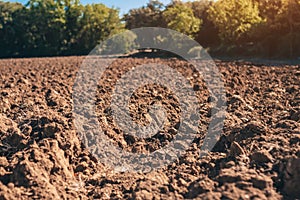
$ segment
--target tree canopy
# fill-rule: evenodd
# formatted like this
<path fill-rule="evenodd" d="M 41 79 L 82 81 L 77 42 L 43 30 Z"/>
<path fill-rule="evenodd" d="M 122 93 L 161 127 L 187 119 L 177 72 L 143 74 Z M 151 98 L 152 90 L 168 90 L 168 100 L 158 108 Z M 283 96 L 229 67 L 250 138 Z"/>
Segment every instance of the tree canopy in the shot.
<path fill-rule="evenodd" d="M 30 0 L 24 5 L 18 3 L 4 2 L 0 0 L 0 57 L 48 56 L 88 54 L 96 45 L 118 33 L 128 30 L 141 27 L 160 27 L 173 29 L 194 38 L 213 55 L 248 55 L 266 57 L 300 57 L 300 0 L 204 0 L 188 2 L 174 0 L 166 6 L 157 0 L 150 0 L 147 5 L 138 8 L 132 9 L 122 17 L 117 9 L 108 7 L 103 4 L 92 4 L 82 5 L 79 0 Z M 149 40 L 150 34 L 137 38 L 129 32 L 124 36 L 120 36 L 116 38 L 115 48 L 120 48 L 120 52 L 126 52 L 139 42 Z M 152 43 L 167 42 L 175 38 L 152 37 Z"/>
<path fill-rule="evenodd" d="M 163 15 L 167 23 L 167 27 L 169 28 L 185 34 L 192 37 L 193 36 L 198 32 L 199 32 L 202 21 L 201 19 L 195 17 L 192 9 L 187 6 L 183 4 L 175 4 L 175 5 L 168 7 L 163 13 Z"/>
<path fill-rule="evenodd" d="M 1 51 L 1 57 L 22 56 L 48 56 L 78 54 L 87 54 L 101 41 L 112 35 L 120 32 L 124 30 L 124 26 L 121 22 L 119 15 L 119 10 L 113 8 L 109 8 L 102 4 L 93 4 L 84 6 L 77 0 L 31 0 L 24 6 L 20 4 L 0 2 L 0 6 L 1 14 L 0 35 L 3 41 L 0 47 Z"/>
<path fill-rule="evenodd" d="M 262 18 L 259 16 L 259 12 L 258 7 L 252 0 L 219 0 L 211 6 L 209 10 L 210 18 L 218 29 L 219 31 L 219 35 L 223 42 L 229 42 L 227 43 L 237 42 L 241 42 L 241 40 L 247 40 L 250 36 L 251 30 L 254 26 L 259 24 L 262 22 Z"/>

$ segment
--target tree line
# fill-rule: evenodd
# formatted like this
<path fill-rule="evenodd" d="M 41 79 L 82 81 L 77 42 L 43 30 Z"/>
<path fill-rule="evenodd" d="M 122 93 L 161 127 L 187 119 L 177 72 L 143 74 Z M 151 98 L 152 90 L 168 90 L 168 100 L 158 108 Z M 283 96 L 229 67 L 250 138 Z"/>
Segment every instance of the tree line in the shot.
<path fill-rule="evenodd" d="M 30 0 L 25 5 L 0 1 L 0 57 L 56 56 L 61 55 L 84 55 L 89 53 L 97 44 L 115 34 L 123 32 L 124 30 L 142 27 L 161 27 L 173 29 L 191 37 L 208 50 L 212 55 L 233 56 L 252 56 L 274 58 L 300 57 L 300 0 L 219 0 L 215 1 L 205 0 L 186 2 L 174 0 L 169 5 L 163 5 L 160 1 L 152 0 L 146 5 L 140 8 L 130 10 L 126 15 L 120 16 L 119 10 L 115 8 L 110 8 L 102 4 L 94 4 L 82 5 L 79 0 Z M 119 47 L 126 48 L 133 45 L 127 43 L 134 43 L 134 36 L 130 34 L 129 38 L 122 38 L 127 41 Z"/>
<path fill-rule="evenodd" d="M 90 50 L 94 48 L 100 41 L 104 40 L 111 35 L 118 33 L 124 29 L 124 24 L 122 23 L 117 9 L 109 8 L 102 4 L 83 5 L 77 0 L 31 0 L 25 5 L 17 3 L 0 2 L 0 9 L 1 13 L 0 20 L 0 51 L 1 57 L 46 56 L 71 55 L 76 54 L 88 54 Z"/>

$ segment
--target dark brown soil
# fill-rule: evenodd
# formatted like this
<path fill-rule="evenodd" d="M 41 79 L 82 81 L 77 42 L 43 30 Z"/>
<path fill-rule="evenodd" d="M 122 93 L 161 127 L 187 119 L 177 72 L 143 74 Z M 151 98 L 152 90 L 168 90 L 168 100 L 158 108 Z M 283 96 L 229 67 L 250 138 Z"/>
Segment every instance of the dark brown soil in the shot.
<path fill-rule="evenodd" d="M 224 62 L 216 62 L 225 84 L 228 108 L 222 135 L 212 151 L 200 159 L 198 151 L 209 122 L 210 116 L 209 94 L 203 81 L 192 68 L 183 61 L 172 59 L 141 59 L 125 58 L 117 60 L 105 73 L 99 84 L 96 104 L 99 121 L 105 132 L 115 144 L 127 151 L 136 152 L 152 152 L 169 143 L 175 134 L 180 110 L 177 99 L 168 89 L 158 85 L 149 85 L 139 88 L 131 98 L 130 110 L 133 118 L 137 123 L 148 124 L 147 107 L 154 101 L 161 101 L 167 112 L 170 123 L 152 138 L 142 139 L 123 133 L 114 123 L 109 111 L 112 90 L 114 85 L 121 75 L 138 64 L 156 62 L 167 64 L 180 72 L 189 80 L 195 90 L 201 104 L 199 132 L 193 143 L 184 156 L 164 168 L 146 173 L 138 173 L 130 172 L 116 173 L 106 166 L 86 149 L 79 139 L 75 129 L 72 114 L 72 88 L 83 57 L 61 58 L 9 59 L 0 61 L 0 199 L 185 199 L 295 199 L 300 197 L 300 66 L 255 66 L 244 63 Z"/>

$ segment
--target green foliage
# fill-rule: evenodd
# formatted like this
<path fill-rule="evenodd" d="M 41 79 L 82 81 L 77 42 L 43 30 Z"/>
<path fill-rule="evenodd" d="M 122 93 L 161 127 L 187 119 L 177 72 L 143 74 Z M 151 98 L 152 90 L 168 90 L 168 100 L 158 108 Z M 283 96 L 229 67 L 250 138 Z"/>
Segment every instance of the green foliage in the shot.
<path fill-rule="evenodd" d="M 126 27 L 127 29 L 131 29 L 143 27 L 165 27 L 164 20 L 162 14 L 162 10 L 164 7 L 162 3 L 158 1 L 154 0 L 151 0 L 146 6 L 136 9 L 131 9 L 128 14 L 125 14 L 124 19 L 126 23 Z"/>
<path fill-rule="evenodd" d="M 102 4 L 94 4 L 84 6 L 80 4 L 79 0 L 30 0 L 25 6 L 13 3 L 4 3 L 0 1 L 0 8 L 1 12 L 0 19 L 0 35 L 2 41 L 0 47 L 0 57 L 15 56 L 46 56 L 78 54 L 87 54 L 98 44 L 103 40 L 114 34 L 124 30 L 124 26 L 121 22 L 119 15 L 119 11 L 115 9 L 109 8 Z"/>
<path fill-rule="evenodd" d="M 265 55 L 271 57 L 292 57 L 299 56 L 300 48 L 300 2 L 296 0 L 254 0 L 258 2 L 260 14 L 264 21 L 255 31 L 255 40 L 257 44 L 261 50 L 260 54 Z"/>
<path fill-rule="evenodd" d="M 0 41 L 0 56 L 7 56 L 14 55 L 17 53 L 13 50 L 20 46 L 18 44 L 20 39 L 17 37 L 22 33 L 20 32 L 19 32 L 16 26 L 16 22 L 15 18 L 16 14 L 17 13 L 24 8 L 21 4 L 4 2 L 0 1 Z"/>
<path fill-rule="evenodd" d="M 65 0 L 65 17 L 66 21 L 65 26 L 65 39 L 67 43 L 66 44 L 63 49 L 64 54 L 65 53 L 72 54 L 80 53 L 79 49 L 77 48 L 76 50 L 76 46 L 78 46 L 77 36 L 79 31 L 80 31 L 80 21 L 83 11 L 84 7 L 80 4 L 79 0 Z"/>
<path fill-rule="evenodd" d="M 207 12 L 212 4 L 213 3 L 209 0 L 199 0 L 201 1 L 197 1 L 187 2 L 186 5 L 192 9 L 195 17 L 202 20 L 202 22 L 200 30 L 195 36 L 195 40 L 199 42 L 203 47 L 211 47 L 218 46 L 218 45 L 220 41 L 218 34 L 218 30 L 209 17 L 208 12 Z"/>
<path fill-rule="evenodd" d="M 18 3 L 14 3 L 4 2 L 0 1 L 0 30 L 3 30 L 6 25 L 10 25 L 10 27 L 13 20 L 13 13 L 15 13 L 18 9 L 22 9 L 23 6 L 22 5 Z"/>
<path fill-rule="evenodd" d="M 80 29 L 78 37 L 79 47 L 83 52 L 88 53 L 92 49 L 98 44 L 110 36 L 119 32 L 124 28 L 120 21 L 118 14 L 118 10 L 108 8 L 102 4 L 93 4 L 91 5 L 87 5 L 84 9 L 82 18 L 80 20 Z"/>
<path fill-rule="evenodd" d="M 59 55 L 65 42 L 64 39 L 64 32 L 66 20 L 65 17 L 65 12 L 64 8 L 63 1 L 47 0 L 30 0 L 27 5 L 28 9 L 26 10 L 27 20 L 28 25 L 23 27 L 25 31 L 27 38 L 27 46 L 31 51 L 30 53 L 34 54 L 38 54 L 44 56 L 53 54 L 54 55 Z"/>
<path fill-rule="evenodd" d="M 219 0 L 212 5 L 209 11 L 210 18 L 219 30 L 219 35 L 223 42 L 228 44 L 237 43 L 249 40 L 250 36 L 251 29 L 262 22 L 262 18 L 259 16 L 259 12 L 258 8 L 256 4 L 254 4 L 252 0 Z"/>
<path fill-rule="evenodd" d="M 218 53 L 222 55 L 249 55 L 275 57 L 299 57 L 300 53 L 300 0 L 204 0 L 188 2 L 174 0 L 167 6 L 156 0 L 150 0 L 148 4 L 140 8 L 130 10 L 121 20 L 119 16 L 119 10 L 107 7 L 101 4 L 82 5 L 79 0 L 29 0 L 25 6 L 17 3 L 4 2 L 0 0 L 0 57 L 45 56 L 87 54 L 99 43 L 124 30 L 142 27 L 160 27 L 169 28 L 193 37 L 204 47 L 211 50 L 211 53 Z M 109 43 L 110 39 L 105 43 L 112 48 L 101 51 L 106 53 L 117 52 L 126 52 L 136 48 L 135 44 L 143 44 L 143 46 L 158 44 L 170 45 L 172 40 L 178 41 L 178 46 L 173 48 L 185 48 L 185 44 L 181 42 L 180 35 L 171 35 L 167 37 L 158 36 L 154 33 L 148 33 L 137 38 L 130 31 L 126 34 L 113 37 L 114 43 Z M 195 56 L 199 56 L 200 50 L 195 48 L 189 52 Z"/>
<path fill-rule="evenodd" d="M 140 8 L 130 10 L 129 13 L 124 15 L 125 25 L 126 28 L 130 30 L 135 28 L 150 27 L 166 27 L 166 24 L 163 16 L 163 12 L 164 6 L 160 1 L 156 0 L 150 0 L 146 7 L 144 6 Z M 147 43 L 152 45 L 153 44 L 157 44 L 162 42 L 166 39 L 164 38 L 156 37 L 157 34 L 153 33 L 148 33 L 148 35 L 140 35 L 137 42 L 139 44 L 143 44 Z"/>
<path fill-rule="evenodd" d="M 300 50 L 299 45 L 300 45 L 299 40 L 296 39 L 300 37 L 300 2 L 297 0 L 282 0 L 282 6 L 275 18 L 274 23 L 274 27 L 275 31 L 286 30 L 286 32 L 282 32 L 281 38 L 281 46 L 285 45 L 289 47 L 283 49 L 288 49 L 288 52 L 280 52 L 284 55 L 288 55 L 292 58 L 295 54 L 295 50 L 299 51 Z"/>
<path fill-rule="evenodd" d="M 167 27 L 169 28 L 193 37 L 198 31 L 199 33 L 201 23 L 202 23 L 201 19 L 195 17 L 192 9 L 182 4 L 176 3 L 178 4 L 172 5 L 166 9 L 163 13 L 163 15 L 167 23 Z"/>

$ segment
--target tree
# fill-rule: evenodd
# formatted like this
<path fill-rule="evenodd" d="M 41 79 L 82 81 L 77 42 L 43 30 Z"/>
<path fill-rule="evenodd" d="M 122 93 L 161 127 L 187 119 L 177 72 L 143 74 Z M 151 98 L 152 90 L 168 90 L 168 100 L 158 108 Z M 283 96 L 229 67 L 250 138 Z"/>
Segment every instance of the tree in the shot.
<path fill-rule="evenodd" d="M 168 7 L 163 13 L 163 15 L 167 23 L 167 27 L 192 37 L 194 37 L 196 33 L 200 30 L 200 26 L 202 22 L 201 19 L 195 17 L 192 9 L 183 4 L 177 3 L 175 3 L 175 4 Z"/>
<path fill-rule="evenodd" d="M 214 24 L 209 18 L 208 11 L 213 2 L 210 0 L 201 0 L 199 1 L 195 1 L 187 2 L 186 5 L 192 9 L 195 17 L 202 20 L 200 31 L 196 34 L 195 39 L 196 41 L 204 47 L 211 47 L 219 45 L 220 41 L 220 39 L 218 35 L 218 30 Z"/>
<path fill-rule="evenodd" d="M 66 44 L 63 50 L 64 50 L 63 53 L 66 54 L 77 54 L 81 52 L 77 49 L 76 50 L 78 32 L 80 31 L 80 19 L 83 14 L 83 10 L 84 6 L 81 5 L 79 0 L 66 0 L 64 1 L 65 9 L 65 21 L 66 19 L 65 28 L 65 38 Z"/>
<path fill-rule="evenodd" d="M 124 19 L 126 23 L 126 28 L 130 30 L 131 29 L 143 27 L 164 27 L 166 26 L 162 15 L 162 11 L 164 7 L 164 5 L 160 2 L 155 0 L 151 0 L 147 5 L 137 9 L 131 9 L 128 14 L 124 14 Z"/>
<path fill-rule="evenodd" d="M 77 40 L 78 47 L 82 52 L 84 54 L 88 53 L 102 41 L 106 39 L 111 35 L 121 32 L 124 28 L 120 20 L 119 15 L 119 11 L 115 9 L 108 8 L 103 4 L 91 4 L 84 7 L 83 15 L 80 21 L 80 29 Z"/>
<path fill-rule="evenodd" d="M 119 10 L 109 8 L 101 4 L 95 4 L 82 6 L 78 0 L 30 0 L 24 7 L 20 4 L 8 3 L 4 3 L 0 1 L 0 32 L 1 40 L 0 51 L 0 56 L 5 57 L 10 56 L 50 56 L 72 54 L 87 54 L 101 41 L 116 33 L 120 32 L 124 27 L 119 17 Z"/>
<path fill-rule="evenodd" d="M 219 35 L 223 43 L 228 44 L 239 44 L 243 43 L 248 42 L 251 37 L 251 31 L 254 27 L 262 22 L 262 18 L 259 15 L 259 11 L 257 5 L 251 0 L 219 0 L 212 5 L 208 11 L 210 20 L 215 24 L 219 31 Z"/>
<path fill-rule="evenodd" d="M 27 5 L 28 8 L 26 13 L 27 17 L 26 21 L 27 25 L 23 27 L 26 33 L 27 39 L 28 37 L 27 49 L 30 49 L 30 54 L 33 55 L 45 56 L 52 55 L 58 55 L 61 53 L 62 49 L 66 42 L 64 32 L 66 20 L 65 17 L 65 9 L 64 2 L 60 0 L 30 0 Z"/>
<path fill-rule="evenodd" d="M 9 55 L 14 56 L 18 55 L 19 51 L 15 51 L 12 49 L 17 49 L 18 45 L 19 47 L 21 33 L 16 28 L 15 24 L 17 23 L 15 17 L 16 15 L 19 11 L 25 9 L 23 8 L 25 7 L 18 3 L 14 3 L 4 2 L 0 1 L 0 36 L 1 40 L 0 45 L 0 57 L 4 57 L 9 56 Z"/>
<path fill-rule="evenodd" d="M 266 55 L 270 57 L 279 56 L 291 56 L 289 57 L 297 56 L 296 53 L 300 51 L 300 33 L 300 2 L 296 0 L 255 0 L 258 4 L 260 15 L 264 20 L 263 22 L 255 31 L 256 40 L 259 45 L 261 49 L 261 52 L 265 52 Z"/>
<path fill-rule="evenodd" d="M 129 11 L 129 13 L 124 16 L 125 23 L 125 27 L 130 30 L 133 29 L 137 28 L 150 27 L 166 27 L 166 24 L 164 18 L 162 14 L 164 8 L 165 8 L 163 4 L 159 1 L 155 0 L 151 0 L 147 5 L 137 9 L 133 9 Z M 140 44 L 156 44 L 160 43 L 165 39 L 158 37 L 159 33 L 155 33 L 155 30 L 154 32 L 148 33 L 146 34 L 148 35 L 140 35 L 137 39 L 137 43 Z M 151 49 L 155 52 L 157 50 Z"/>
<path fill-rule="evenodd" d="M 288 50 L 290 52 L 286 53 L 291 57 L 295 56 L 294 55 L 295 49 L 298 48 L 298 53 L 300 50 L 300 48 L 296 46 L 300 45 L 300 40 L 299 42 L 300 34 L 300 2 L 297 0 L 282 0 L 282 6 L 280 11 L 277 16 L 276 14 L 275 20 L 275 24 L 279 26 L 280 25 L 283 30 L 286 30 L 286 34 L 283 36 L 282 40 L 281 47 Z M 288 44 L 288 48 L 284 48 L 284 44 Z M 295 40 L 298 38 L 298 41 Z"/>

